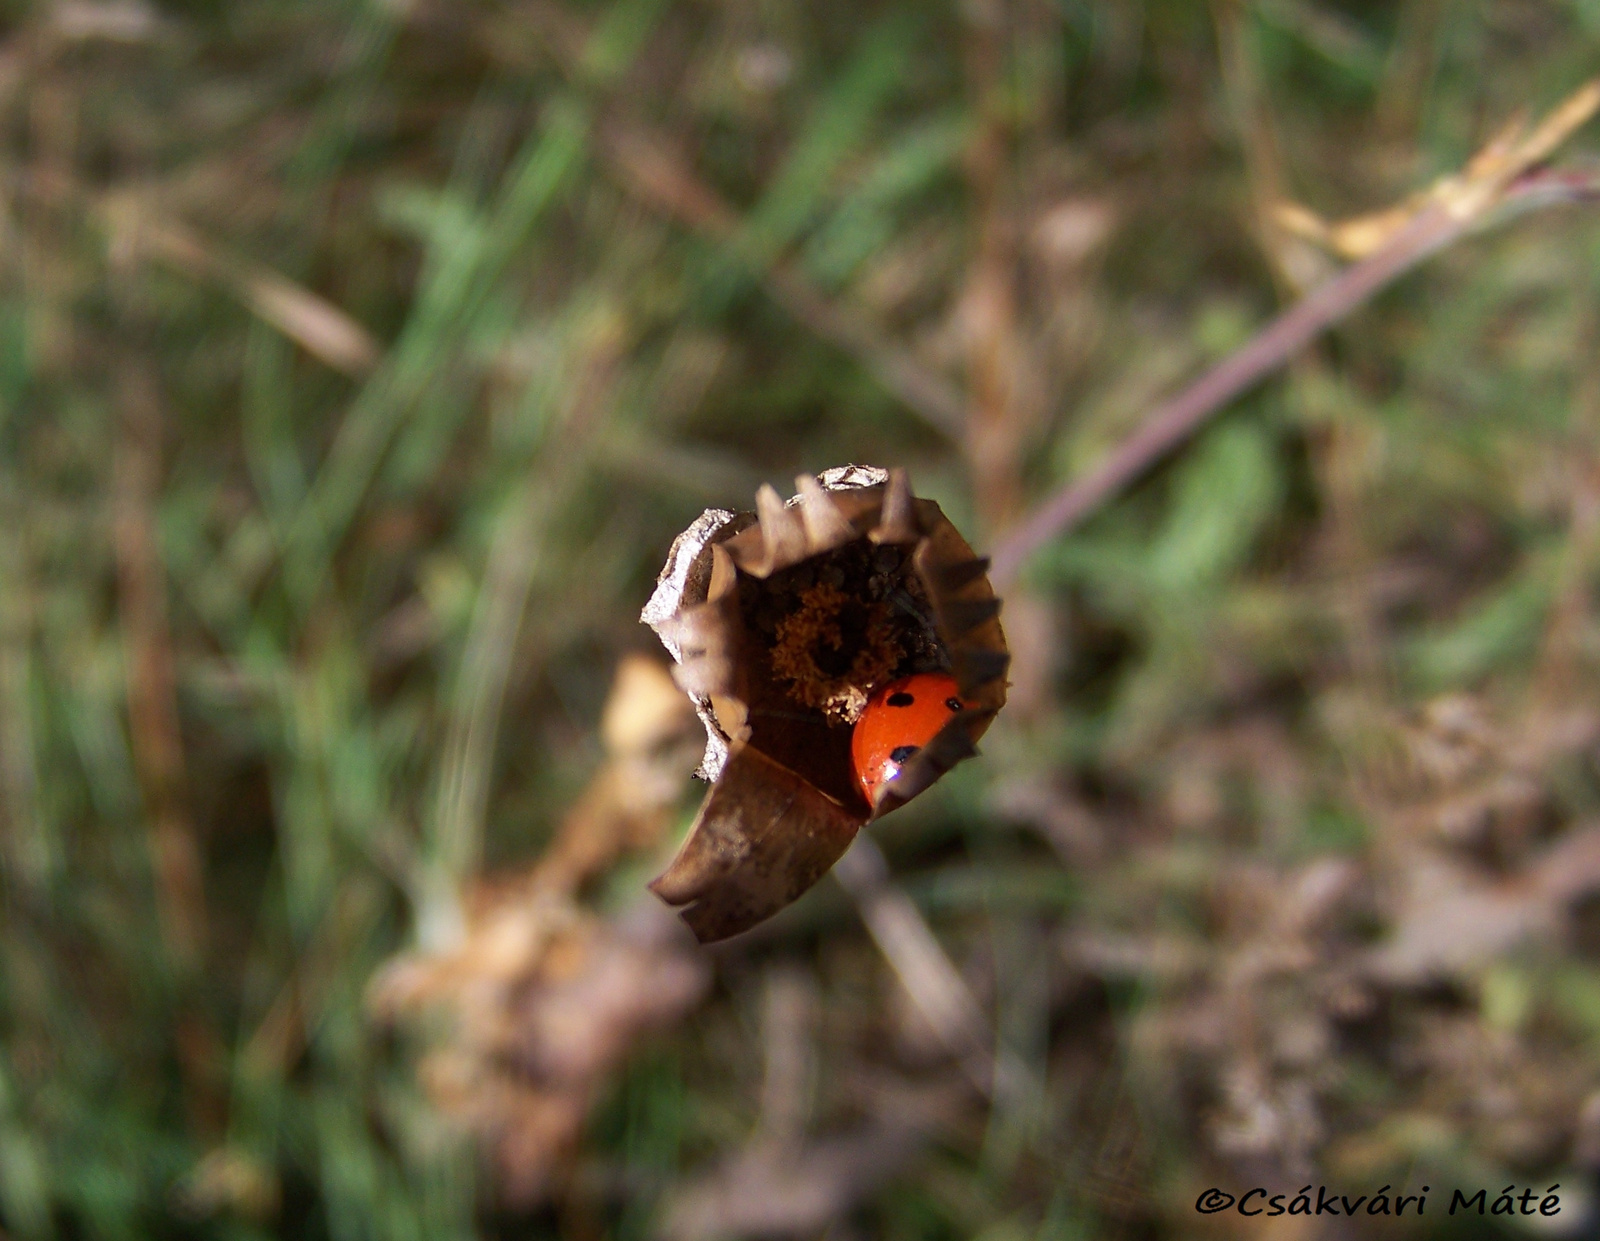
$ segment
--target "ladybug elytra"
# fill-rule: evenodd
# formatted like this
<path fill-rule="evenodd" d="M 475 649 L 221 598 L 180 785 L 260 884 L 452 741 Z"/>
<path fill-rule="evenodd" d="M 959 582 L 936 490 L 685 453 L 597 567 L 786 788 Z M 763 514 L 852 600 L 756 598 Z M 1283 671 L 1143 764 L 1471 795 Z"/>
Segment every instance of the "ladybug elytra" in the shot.
<path fill-rule="evenodd" d="M 920 673 L 891 682 L 874 692 L 853 728 L 852 757 L 855 775 L 869 804 L 875 805 L 879 787 L 898 775 L 903 765 L 935 736 L 964 706 L 955 679 L 946 673 Z"/>

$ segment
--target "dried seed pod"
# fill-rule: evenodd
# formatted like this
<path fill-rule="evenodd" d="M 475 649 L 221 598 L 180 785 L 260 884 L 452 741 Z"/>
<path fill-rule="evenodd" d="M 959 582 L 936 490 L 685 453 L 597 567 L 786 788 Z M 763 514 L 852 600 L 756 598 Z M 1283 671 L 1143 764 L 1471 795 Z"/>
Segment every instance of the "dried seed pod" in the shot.
<path fill-rule="evenodd" d="M 785 503 L 770 486 L 760 488 L 754 513 L 709 510 L 676 540 L 642 620 L 653 627 L 678 664 L 674 675 L 695 704 L 709 739 L 699 775 L 713 782 L 685 845 L 651 889 L 679 911 L 703 943 L 745 931 L 793 901 L 827 872 L 864 824 L 906 802 L 967 756 L 1005 701 L 1008 654 L 986 566 L 933 502 L 914 497 L 905 471 L 849 466 L 797 479 L 798 496 Z M 963 708 L 868 801 L 852 769 L 851 730 L 877 685 L 932 670 L 950 672 L 960 691 Z"/>

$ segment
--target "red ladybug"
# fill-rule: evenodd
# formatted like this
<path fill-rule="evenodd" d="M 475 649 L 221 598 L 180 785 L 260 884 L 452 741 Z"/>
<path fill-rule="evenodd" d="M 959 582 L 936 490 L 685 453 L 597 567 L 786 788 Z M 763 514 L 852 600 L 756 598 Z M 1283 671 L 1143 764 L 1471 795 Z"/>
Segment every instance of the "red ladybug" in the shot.
<path fill-rule="evenodd" d="M 880 786 L 897 776 L 905 763 L 943 728 L 964 706 L 954 678 L 945 673 L 921 673 L 882 685 L 872 696 L 853 728 L 852 757 L 856 777 L 868 802 L 874 805 Z"/>

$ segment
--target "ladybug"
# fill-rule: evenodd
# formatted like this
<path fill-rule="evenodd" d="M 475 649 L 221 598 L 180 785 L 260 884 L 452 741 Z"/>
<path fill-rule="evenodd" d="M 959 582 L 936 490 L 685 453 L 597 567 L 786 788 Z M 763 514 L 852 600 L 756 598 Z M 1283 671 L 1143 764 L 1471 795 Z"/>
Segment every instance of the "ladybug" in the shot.
<path fill-rule="evenodd" d="M 891 682 L 874 692 L 854 727 L 851 750 L 855 776 L 869 804 L 875 805 L 880 786 L 896 777 L 904 764 L 937 734 L 964 706 L 955 679 L 946 673 L 920 673 Z"/>

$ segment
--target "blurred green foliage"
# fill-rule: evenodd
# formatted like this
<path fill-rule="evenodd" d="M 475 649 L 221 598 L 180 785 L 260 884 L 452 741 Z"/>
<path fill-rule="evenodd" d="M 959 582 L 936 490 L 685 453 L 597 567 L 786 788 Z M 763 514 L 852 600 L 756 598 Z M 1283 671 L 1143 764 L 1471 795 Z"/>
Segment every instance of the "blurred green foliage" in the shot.
<path fill-rule="evenodd" d="M 748 1136 L 763 1058 L 754 998 L 769 963 L 804 961 L 823 997 L 818 1126 L 850 1115 L 857 1076 L 892 1062 L 895 984 L 837 890 L 819 889 L 769 935 L 724 956 L 714 999 L 624 1068 L 593 1120 L 583 1157 L 602 1172 L 534 1214 L 502 1213 L 468 1142 L 430 1108 L 411 1075 L 412 1040 L 369 1021 L 364 989 L 393 952 L 450 938 L 472 877 L 535 856 L 599 759 L 594 726 L 618 653 L 649 646 L 634 620 L 672 537 L 705 506 L 745 507 L 758 484 L 849 461 L 902 465 L 982 545 L 1031 498 L 1091 464 L 1169 388 L 1246 335 L 1326 260 L 1274 233 L 1259 204 L 1279 192 L 1334 215 L 1383 206 L 1459 165 L 1506 116 L 1550 105 L 1595 68 L 1600 6 L 1589 1 L 983 0 L 959 4 L 774 0 L 258 0 L 254 3 L 30 0 L 0 14 L 0 1215 L 17 1238 L 655 1236 L 660 1194 Z M 1315 1129 L 1254 1146 L 1224 1131 L 1248 1046 L 1166 1054 L 1167 1024 L 1200 1019 L 1219 984 L 1162 964 L 1254 944 L 1241 874 L 1284 888 L 1307 860 L 1357 859 L 1372 940 L 1393 930 L 1409 862 L 1385 851 L 1425 796 L 1387 779 L 1405 728 L 1454 694 L 1535 750 L 1551 704 L 1595 711 L 1600 219 L 1575 209 L 1467 242 L 1391 292 L 1034 566 L 1015 627 L 1021 700 L 974 763 L 880 831 L 906 889 L 972 976 L 1038 1091 L 968 1117 L 829 1236 L 1048 1238 L 1193 1235 L 1192 1193 L 1268 1159 L 1360 1187 L 1417 1171 L 1486 1184 L 1556 1173 L 1571 1156 L 1576 1083 L 1599 1088 L 1600 965 L 1570 942 L 1478 963 L 1338 1026 L 1308 1084 Z M 1511 764 L 1538 792 L 1524 836 L 1469 841 L 1496 875 L 1600 809 L 1593 741 L 1557 741 Z M 908 369 L 991 429 L 998 470 L 892 378 Z M 1444 1014 L 1482 1034 L 1499 1059 L 1458 1063 L 1419 1035 Z M 1492 1079 L 1522 1101 L 1516 1137 L 1460 1083 Z M 1308 981 L 1251 1018 L 1277 1030 L 1324 1001 Z M 1135 968 L 1075 948 L 1153 935 Z M 997 397 L 972 380 L 993 362 L 1008 378 Z M 619 151 L 660 158 L 652 184 Z"/>

